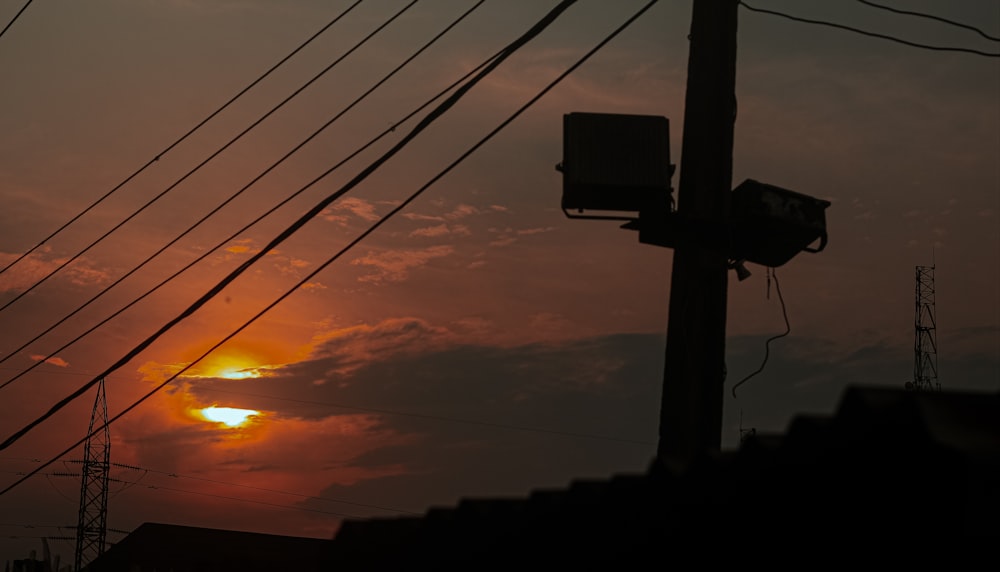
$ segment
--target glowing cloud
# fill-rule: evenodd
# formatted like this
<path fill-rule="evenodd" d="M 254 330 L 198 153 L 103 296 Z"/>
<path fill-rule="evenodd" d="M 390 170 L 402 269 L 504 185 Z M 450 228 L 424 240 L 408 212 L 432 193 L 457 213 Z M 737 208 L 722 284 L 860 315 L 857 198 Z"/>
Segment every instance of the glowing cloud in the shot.
<path fill-rule="evenodd" d="M 229 369 L 221 371 L 217 374 L 220 377 L 228 379 L 245 379 L 261 377 L 261 374 L 259 370 L 255 368 L 246 368 L 244 369 Z"/>
<path fill-rule="evenodd" d="M 261 412 L 254 410 L 212 406 L 200 410 L 199 413 L 206 419 L 210 421 L 223 424 L 229 427 L 237 427 L 242 425 L 249 421 L 252 417 L 258 416 Z"/>
<path fill-rule="evenodd" d="M 34 354 L 30 356 L 32 360 L 37 361 L 44 361 L 49 364 L 64 368 L 69 366 L 70 364 L 62 358 L 56 357 L 47 357 L 43 355 L 36 355 Z"/>

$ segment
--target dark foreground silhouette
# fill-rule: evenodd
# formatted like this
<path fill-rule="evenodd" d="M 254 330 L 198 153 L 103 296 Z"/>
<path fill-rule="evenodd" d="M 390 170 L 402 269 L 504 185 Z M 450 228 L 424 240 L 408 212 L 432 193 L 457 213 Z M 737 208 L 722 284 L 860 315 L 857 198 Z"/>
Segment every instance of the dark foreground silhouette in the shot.
<path fill-rule="evenodd" d="M 798 416 L 781 435 L 753 434 L 735 451 L 706 455 L 682 467 L 654 461 L 645 473 L 617 475 L 605 480 L 577 480 L 563 489 L 537 490 L 522 498 L 463 499 L 454 507 L 429 509 L 423 516 L 346 521 L 332 540 L 318 540 L 150 524 L 143 525 L 95 561 L 88 570 L 132 571 L 395 570 L 490 570 L 533 569 L 543 562 L 560 570 L 633 570 L 628 563 L 673 561 L 678 555 L 696 553 L 711 560 L 752 538 L 784 553 L 796 541 L 838 552 L 853 552 L 860 542 L 869 550 L 874 540 L 891 551 L 911 552 L 915 537 L 935 542 L 951 538 L 1000 539 L 1000 393 L 924 392 L 856 386 L 846 390 L 833 416 Z"/>

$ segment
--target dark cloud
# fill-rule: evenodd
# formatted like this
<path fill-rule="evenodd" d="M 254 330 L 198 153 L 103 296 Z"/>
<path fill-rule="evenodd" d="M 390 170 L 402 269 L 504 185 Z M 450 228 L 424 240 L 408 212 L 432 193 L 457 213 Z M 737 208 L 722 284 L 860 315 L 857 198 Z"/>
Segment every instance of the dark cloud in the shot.
<path fill-rule="evenodd" d="M 614 428 L 613 416 L 593 414 L 596 405 L 610 398 L 627 401 L 626 406 L 640 405 L 657 386 L 657 359 L 658 336 L 625 334 L 560 344 L 533 344 L 509 348 L 457 343 L 452 337 L 447 345 L 436 341 L 433 348 L 419 341 L 428 331 L 413 323 L 396 330 L 393 336 L 380 327 L 369 330 L 371 337 L 363 339 L 357 334 L 332 340 L 316 352 L 320 357 L 281 368 L 269 377 L 242 381 L 204 380 L 191 387 L 195 394 L 215 397 L 219 393 L 268 394 L 294 401 L 273 402 L 277 411 L 314 419 L 343 412 L 353 414 L 360 411 L 401 413 L 392 423 L 419 426 L 435 416 L 504 425 L 523 425 L 566 431 L 595 433 Z M 618 427 L 619 438 L 642 440 L 645 432 L 633 427 Z M 428 349 L 417 351 L 406 347 L 407 341 Z M 363 348 L 363 358 L 349 350 Z"/>
<path fill-rule="evenodd" d="M 349 460 L 348 465 L 370 469 L 398 466 L 405 469 L 375 478 L 328 486 L 322 496 L 343 497 L 385 504 L 409 511 L 425 509 L 434 503 L 454 503 L 460 496 L 523 494 L 540 486 L 559 486 L 574 478 L 642 470 L 656 450 L 665 337 L 651 334 L 619 334 L 557 344 L 531 344 L 512 347 L 448 344 L 418 352 L 386 351 L 344 376 L 330 377 L 344 363 L 343 340 L 334 341 L 318 353 L 330 355 L 283 368 L 275 378 L 240 381 L 234 392 L 286 398 L 269 402 L 280 414 L 312 419 L 366 412 L 377 417 L 379 429 L 409 435 L 413 441 L 370 449 Z M 737 445 L 740 428 L 782 432 L 795 415 L 832 413 L 845 387 L 853 384 L 901 387 L 912 375 L 912 354 L 881 341 L 846 348 L 827 340 L 791 336 L 772 341 L 765 369 L 742 384 L 733 398 L 729 388 L 761 366 L 767 335 L 731 337 L 728 341 L 723 443 L 727 448 Z M 962 361 L 943 385 L 953 390 L 996 389 L 997 356 Z M 208 397 L 221 380 L 194 388 Z M 387 333 L 371 328 L 372 336 L 385 340 Z"/>

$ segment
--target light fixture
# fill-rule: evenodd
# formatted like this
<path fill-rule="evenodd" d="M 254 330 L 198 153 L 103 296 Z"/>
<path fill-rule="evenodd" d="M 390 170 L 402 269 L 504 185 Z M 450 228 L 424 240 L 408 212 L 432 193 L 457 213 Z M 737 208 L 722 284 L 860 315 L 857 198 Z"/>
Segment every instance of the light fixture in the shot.
<path fill-rule="evenodd" d="M 831 202 L 748 178 L 731 191 L 729 215 L 714 221 L 695 218 L 674 209 L 671 181 L 675 166 L 670 163 L 669 120 L 663 116 L 573 112 L 563 115 L 563 161 L 555 167 L 563 174 L 562 208 L 567 217 L 626 221 L 622 228 L 639 231 L 639 242 L 674 248 L 682 244 L 715 250 L 726 255 L 741 282 L 751 275 L 744 264 L 750 262 L 773 268 L 780 267 L 800 252 L 820 253 L 827 245 L 825 211 Z"/>

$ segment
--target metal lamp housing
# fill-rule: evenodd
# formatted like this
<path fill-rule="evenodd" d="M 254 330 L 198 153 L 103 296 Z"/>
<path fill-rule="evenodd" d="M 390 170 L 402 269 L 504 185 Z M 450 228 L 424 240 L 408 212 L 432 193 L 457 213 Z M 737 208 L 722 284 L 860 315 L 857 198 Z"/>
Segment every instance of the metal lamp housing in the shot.
<path fill-rule="evenodd" d="M 732 191 L 730 223 L 731 258 L 742 259 L 769 267 L 777 267 L 783 265 L 800 252 L 819 252 L 825 248 L 827 240 L 825 209 L 830 206 L 830 202 L 751 179 L 747 179 Z M 814 247 L 810 246 L 818 240 L 819 244 Z"/>
<path fill-rule="evenodd" d="M 648 115 L 573 112 L 563 115 L 563 162 L 557 167 L 563 174 L 562 206 L 564 210 L 584 211 L 588 210 L 637 212 L 650 205 L 670 205 L 672 167 L 670 163 L 669 120 L 665 117 Z"/>

